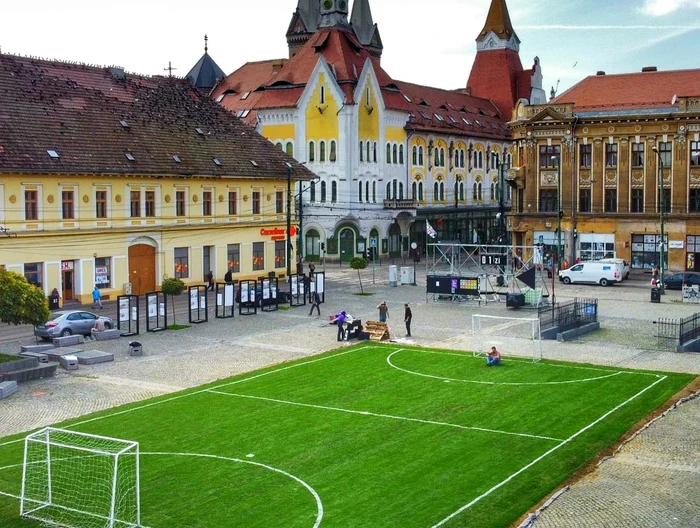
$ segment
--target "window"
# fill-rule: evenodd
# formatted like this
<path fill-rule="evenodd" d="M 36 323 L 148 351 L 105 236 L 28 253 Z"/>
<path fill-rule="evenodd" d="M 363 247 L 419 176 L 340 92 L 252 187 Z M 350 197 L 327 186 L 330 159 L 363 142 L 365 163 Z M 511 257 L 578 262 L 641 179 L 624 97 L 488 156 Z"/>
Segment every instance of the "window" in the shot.
<path fill-rule="evenodd" d="M 391 163 L 391 146 L 392 145 L 388 144 L 386 146 L 386 163 L 389 164 Z"/>
<path fill-rule="evenodd" d="M 632 234 L 632 258 L 631 267 L 637 269 L 651 269 L 654 264 L 659 265 L 659 248 L 661 240 L 660 236 L 656 234 Z M 666 253 L 664 268 L 667 269 L 667 259 L 668 253 Z M 664 245 L 668 244 L 668 237 L 664 235 Z"/>
<path fill-rule="evenodd" d="M 175 278 L 189 278 L 188 253 L 188 248 L 174 248 L 174 266 Z"/>
<path fill-rule="evenodd" d="M 465 153 L 464 149 L 460 149 L 459 154 L 459 166 L 460 168 L 464 168 L 465 166 Z"/>
<path fill-rule="evenodd" d="M 583 213 L 591 213 L 591 189 L 580 189 L 579 194 L 579 211 Z"/>
<path fill-rule="evenodd" d="M 155 191 L 145 191 L 145 217 L 156 217 L 156 212 Z"/>
<path fill-rule="evenodd" d="M 108 258 L 95 258 L 95 274 L 94 283 L 98 289 L 103 289 L 111 287 L 110 276 L 111 278 L 111 267 L 110 265 L 111 259 L 107 257 Z"/>
<path fill-rule="evenodd" d="M 252 213 L 253 215 L 257 215 L 261 214 L 261 192 L 259 191 L 253 191 L 252 194 Z"/>
<path fill-rule="evenodd" d="M 418 164 L 418 159 L 417 154 L 418 150 L 416 146 L 413 146 L 412 149 L 412 163 L 414 166 Z"/>
<path fill-rule="evenodd" d="M 61 194 L 62 196 L 62 219 L 75 219 L 74 194 L 74 190 L 63 190 Z"/>
<path fill-rule="evenodd" d="M 319 162 L 325 162 L 326 160 L 326 142 L 324 141 L 320 141 L 319 146 Z"/>
<path fill-rule="evenodd" d="M 321 200 L 320 201 L 325 204 L 327 197 L 327 185 L 325 181 L 322 181 L 321 184 L 321 197 L 320 195 Z"/>
<path fill-rule="evenodd" d="M 373 162 L 376 163 L 378 162 L 378 153 L 377 142 L 374 142 L 373 145 Z"/>
<path fill-rule="evenodd" d="M 253 245 L 252 259 L 252 263 L 253 271 L 262 270 L 265 268 L 264 259 L 264 242 L 254 242 Z"/>
<path fill-rule="evenodd" d="M 700 166 L 700 141 L 690 141 L 690 166 L 696 166 L 694 167 Z"/>
<path fill-rule="evenodd" d="M 369 181 L 365 182 L 365 199 L 368 204 L 370 201 L 370 190 Z"/>
<path fill-rule="evenodd" d="M 140 202 L 141 198 L 141 194 L 140 190 L 132 190 L 130 193 L 130 212 L 132 218 L 136 218 L 141 216 L 141 204 Z"/>
<path fill-rule="evenodd" d="M 29 283 L 40 288 L 42 287 L 43 263 L 28 263 L 24 265 L 24 276 Z"/>
<path fill-rule="evenodd" d="M 539 212 L 556 212 L 557 208 L 557 191 L 553 189 L 540 189 L 540 195 Z"/>
<path fill-rule="evenodd" d="M 645 149 L 644 147 L 644 143 L 632 143 L 632 167 L 639 168 L 644 167 L 644 153 Z"/>
<path fill-rule="evenodd" d="M 275 241 L 275 268 L 284 268 L 286 264 L 286 255 L 285 251 L 286 241 L 284 240 Z"/>
<path fill-rule="evenodd" d="M 283 145 L 281 142 L 276 142 L 275 145 L 276 146 L 279 148 L 281 149 L 279 150 L 284 150 Z"/>
<path fill-rule="evenodd" d="M 439 186 L 438 182 L 434 182 L 433 195 L 433 201 L 435 202 L 439 201 Z"/>
<path fill-rule="evenodd" d="M 691 188 L 689 192 L 689 213 L 696 213 L 700 212 L 700 189 L 695 188 Z"/>
<path fill-rule="evenodd" d="M 418 155 L 418 165 L 423 166 L 424 164 L 424 158 L 423 153 L 424 155 L 423 147 L 421 146 L 419 146 Z"/>
<path fill-rule="evenodd" d="M 411 188 L 411 196 L 413 200 L 417 200 L 417 182 L 413 182 Z"/>
<path fill-rule="evenodd" d="M 460 182 L 458 186 L 458 192 L 459 190 L 458 197 L 459 201 L 464 202 L 465 200 L 464 187 L 464 183 Z M 422 186 L 421 188 L 421 195 L 422 193 Z"/>
<path fill-rule="evenodd" d="M 434 166 L 439 166 L 439 149 L 437 148 L 435 148 L 434 153 Z"/>
<path fill-rule="evenodd" d="M 671 189 L 664 187 L 662 196 L 661 191 L 659 187 L 659 194 L 658 194 L 660 202 L 657 207 L 657 212 L 661 212 L 661 203 L 663 203 L 663 207 L 664 213 L 670 213 L 672 208 L 671 205 Z M 663 197 L 663 202 L 661 202 L 661 197 Z"/>
<path fill-rule="evenodd" d="M 337 200 L 337 182 L 332 180 L 331 185 L 331 202 L 336 204 Z"/>
<path fill-rule="evenodd" d="M 361 181 L 359 182 L 358 183 L 358 202 L 362 202 L 363 190 L 363 185 Z"/>
<path fill-rule="evenodd" d="M 96 218 L 107 218 L 107 191 L 103 190 L 99 190 L 95 192 L 95 214 Z"/>
<path fill-rule="evenodd" d="M 363 162 L 364 160 L 364 143 L 365 142 L 361 141 L 359 143 L 359 154 L 360 162 Z"/>
<path fill-rule="evenodd" d="M 644 213 L 644 189 L 632 189 L 631 198 L 631 213 Z"/>
<path fill-rule="evenodd" d="M 38 220 L 38 191 L 34 190 L 26 190 L 24 194 L 25 194 L 25 220 Z"/>
<path fill-rule="evenodd" d="M 372 105 L 371 104 L 370 95 L 370 89 L 368 86 L 366 89 L 366 100 L 365 104 L 368 106 Z"/>
<path fill-rule="evenodd" d="M 366 157 L 366 161 L 369 162 L 370 162 L 370 143 L 368 140 L 365 145 Z"/>
<path fill-rule="evenodd" d="M 398 160 L 397 153 L 397 145 L 395 144 L 393 145 L 392 156 L 392 162 L 393 164 L 397 164 L 398 163 L 397 158 Z"/>
<path fill-rule="evenodd" d="M 293 145 L 291 142 L 287 142 L 285 146 L 285 151 L 288 156 L 293 157 L 294 153 L 294 150 Z"/>
<path fill-rule="evenodd" d="M 669 142 L 660 142 L 658 148 L 658 149 L 664 168 L 670 168 L 672 161 L 672 144 Z"/>
<path fill-rule="evenodd" d="M 240 272 L 240 244 L 227 244 L 227 265 L 228 269 L 230 269 L 232 273 L 236 273 Z"/>
<path fill-rule="evenodd" d="M 386 184 L 386 194 L 385 198 L 387 199 L 391 199 L 391 184 L 390 182 Z"/>
<path fill-rule="evenodd" d="M 184 190 L 176 190 L 176 216 L 180 217 L 186 215 L 186 197 L 185 199 L 186 194 Z"/>
<path fill-rule="evenodd" d="M 445 200 L 444 187 L 444 182 L 440 182 L 439 185 L 439 197 L 440 201 L 444 201 Z"/>
<path fill-rule="evenodd" d="M 547 146 L 545 145 L 541 145 L 539 151 L 539 164 L 540 168 L 553 169 L 559 167 L 560 153 L 560 146 L 556 145 Z"/>
<path fill-rule="evenodd" d="M 377 202 L 376 196 L 377 194 L 377 184 L 375 180 L 372 185 L 372 202 L 375 203 Z"/>
<path fill-rule="evenodd" d="M 320 104 L 325 104 L 325 88 L 326 87 L 322 86 L 320 88 L 320 96 L 319 100 Z"/>
<path fill-rule="evenodd" d="M 202 216 L 212 216 L 212 199 L 213 201 L 212 194 L 213 194 L 211 190 L 206 190 L 202 192 Z"/>
<path fill-rule="evenodd" d="M 277 214 L 283 214 L 284 212 L 284 191 L 276 191 L 275 198 L 275 210 Z"/>
<path fill-rule="evenodd" d="M 605 189 L 605 213 L 617 213 L 617 189 Z"/>
<path fill-rule="evenodd" d="M 618 149 L 616 143 L 606 143 L 605 146 L 605 163 L 606 167 L 617 167 L 618 159 L 617 160 Z"/>
<path fill-rule="evenodd" d="M 403 145 L 400 145 L 399 148 L 399 164 L 403 165 L 404 163 L 404 149 Z"/>
<path fill-rule="evenodd" d="M 581 144 L 579 148 L 580 158 L 580 168 L 591 169 L 592 153 L 592 144 Z"/>
<path fill-rule="evenodd" d="M 332 140 L 330 143 L 330 147 L 329 160 L 331 162 L 336 162 L 337 158 L 337 146 L 336 141 Z"/>
<path fill-rule="evenodd" d="M 231 189 L 228 193 L 228 215 L 238 215 L 238 202 L 237 191 L 231 191 Z"/>
<path fill-rule="evenodd" d="M 440 148 L 439 150 L 440 158 L 440 165 L 438 166 L 445 167 L 445 150 L 444 148 Z"/>
<path fill-rule="evenodd" d="M 314 162 L 315 160 L 315 145 L 313 141 L 312 140 L 309 144 L 308 161 L 310 162 Z"/>

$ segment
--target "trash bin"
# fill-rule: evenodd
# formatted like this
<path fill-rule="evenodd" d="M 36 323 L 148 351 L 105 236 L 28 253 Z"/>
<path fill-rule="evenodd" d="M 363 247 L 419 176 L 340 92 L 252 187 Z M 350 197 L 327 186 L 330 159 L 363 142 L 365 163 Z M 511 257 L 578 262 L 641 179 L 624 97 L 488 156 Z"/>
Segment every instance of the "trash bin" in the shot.
<path fill-rule="evenodd" d="M 651 290 L 651 297 L 650 301 L 653 303 L 660 303 L 661 295 L 661 291 L 659 287 L 652 287 Z"/>
<path fill-rule="evenodd" d="M 129 342 L 130 351 L 130 355 L 133 356 L 143 356 L 142 345 L 140 342 L 134 341 L 130 341 L 132 342 Z"/>

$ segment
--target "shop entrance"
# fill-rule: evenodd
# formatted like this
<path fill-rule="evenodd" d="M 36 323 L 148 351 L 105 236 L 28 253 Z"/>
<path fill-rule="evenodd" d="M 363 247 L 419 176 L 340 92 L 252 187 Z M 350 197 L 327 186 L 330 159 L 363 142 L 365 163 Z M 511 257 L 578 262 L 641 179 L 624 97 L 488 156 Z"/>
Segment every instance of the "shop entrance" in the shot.
<path fill-rule="evenodd" d="M 152 246 L 144 244 L 138 244 L 133 246 L 129 247 L 128 253 L 129 263 L 129 281 L 131 284 L 131 294 L 136 295 L 142 295 L 155 291 L 156 261 L 155 256 L 156 248 Z"/>
<path fill-rule="evenodd" d="M 69 301 L 74 299 L 74 269 L 62 269 L 62 297 L 64 301 Z M 72 261 L 70 264 L 72 265 Z"/>

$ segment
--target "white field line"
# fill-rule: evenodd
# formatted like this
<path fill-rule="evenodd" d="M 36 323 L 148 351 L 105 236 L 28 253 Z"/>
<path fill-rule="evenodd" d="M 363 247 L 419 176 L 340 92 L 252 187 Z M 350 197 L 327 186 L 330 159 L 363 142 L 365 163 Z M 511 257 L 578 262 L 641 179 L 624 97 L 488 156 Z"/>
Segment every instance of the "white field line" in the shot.
<path fill-rule="evenodd" d="M 12 498 L 17 499 L 19 500 L 21 497 L 17 495 L 15 495 L 0 491 L 0 495 Z"/>
<path fill-rule="evenodd" d="M 608 375 L 575 380 L 543 382 L 501 382 L 483 381 L 452 378 L 427 374 L 414 371 L 399 367 L 391 362 L 391 357 L 404 350 L 398 350 L 387 356 L 386 362 L 394 369 L 418 376 L 448 381 L 477 384 L 499 386 L 497 385 L 512 386 L 547 385 L 559 385 L 594 381 L 620 375 L 624 372 L 618 371 Z"/>
<path fill-rule="evenodd" d="M 666 375 L 662 377 L 603 415 L 593 422 L 578 431 L 525 466 L 468 503 L 463 506 L 430 528 L 439 528 L 452 519 L 481 500 L 500 488 L 531 467 L 574 439 L 603 420 L 647 391 L 666 379 Z"/>
<path fill-rule="evenodd" d="M 561 442 L 562 439 L 523 433 L 510 432 L 506 431 L 455 424 L 443 422 L 378 413 L 311 404 L 290 401 L 270 398 L 218 391 L 211 389 L 208 392 L 221 395 L 265 401 L 282 404 L 353 414 L 404 421 L 455 428 L 465 430 L 470 430 L 507 435 Z"/>

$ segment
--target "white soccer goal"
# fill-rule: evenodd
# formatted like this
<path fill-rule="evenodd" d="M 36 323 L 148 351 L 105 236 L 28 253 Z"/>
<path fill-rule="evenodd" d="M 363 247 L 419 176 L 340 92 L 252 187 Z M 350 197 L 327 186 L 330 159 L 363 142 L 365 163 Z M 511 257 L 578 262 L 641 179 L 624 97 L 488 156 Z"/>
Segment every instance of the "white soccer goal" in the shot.
<path fill-rule="evenodd" d="M 487 354 L 491 347 L 495 346 L 502 354 L 524 355 L 532 357 L 533 361 L 539 361 L 542 357 L 540 322 L 538 318 L 523 318 L 474 314 L 472 318 L 472 333 L 474 341 L 474 356 Z"/>
<path fill-rule="evenodd" d="M 25 445 L 20 513 L 22 517 L 34 519 L 48 525 L 75 528 L 134 528 L 140 525 L 139 443 L 135 442 L 47 427 L 25 437 Z"/>

